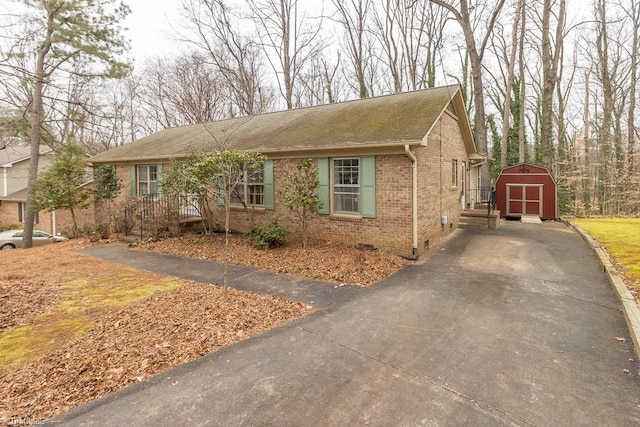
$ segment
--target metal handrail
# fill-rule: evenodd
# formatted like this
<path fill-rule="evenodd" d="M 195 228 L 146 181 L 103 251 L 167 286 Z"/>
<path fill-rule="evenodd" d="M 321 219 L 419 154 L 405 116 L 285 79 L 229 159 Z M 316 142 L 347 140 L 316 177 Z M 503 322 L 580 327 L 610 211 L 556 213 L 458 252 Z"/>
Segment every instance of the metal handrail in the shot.
<path fill-rule="evenodd" d="M 148 231 L 149 226 L 157 225 L 158 221 L 162 221 L 168 225 L 171 221 L 173 216 L 179 220 L 182 213 L 179 207 L 180 200 L 174 197 L 168 197 L 165 195 L 157 193 L 153 194 L 148 194 L 133 200 L 131 203 L 124 208 L 125 228 L 125 236 L 127 236 L 139 225 L 140 239 L 144 239 L 145 233 L 150 234 L 154 234 L 158 230 Z"/>

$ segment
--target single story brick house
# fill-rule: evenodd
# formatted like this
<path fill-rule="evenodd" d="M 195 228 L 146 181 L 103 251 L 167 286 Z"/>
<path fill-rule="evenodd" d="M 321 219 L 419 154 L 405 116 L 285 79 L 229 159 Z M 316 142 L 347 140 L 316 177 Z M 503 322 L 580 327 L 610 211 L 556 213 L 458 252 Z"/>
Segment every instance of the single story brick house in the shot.
<path fill-rule="evenodd" d="M 268 158 L 258 179 L 243 185 L 245 199 L 252 207 L 255 225 L 264 224 L 275 218 L 294 235 L 301 233 L 301 227 L 294 214 L 282 204 L 280 193 L 299 158 L 315 158 L 320 180 L 318 192 L 322 205 L 321 211 L 310 220 L 309 237 L 356 245 L 366 245 L 409 256 L 417 256 L 432 243 L 444 237 L 456 228 L 462 210 L 472 202 L 465 191 L 468 184 L 477 182 L 478 168 L 487 158 L 478 155 L 459 87 L 455 85 L 331 104 L 166 129 L 91 158 L 94 168 L 104 165 L 115 165 L 117 174 L 125 188 L 119 195 L 123 204 L 161 191 L 162 170 L 173 159 L 184 159 L 188 150 L 216 150 L 221 144 L 237 150 L 252 150 L 262 153 Z M 239 207 L 233 207 L 232 229 L 248 230 L 245 212 Z M 96 208 L 96 221 L 100 221 L 100 209 Z"/>

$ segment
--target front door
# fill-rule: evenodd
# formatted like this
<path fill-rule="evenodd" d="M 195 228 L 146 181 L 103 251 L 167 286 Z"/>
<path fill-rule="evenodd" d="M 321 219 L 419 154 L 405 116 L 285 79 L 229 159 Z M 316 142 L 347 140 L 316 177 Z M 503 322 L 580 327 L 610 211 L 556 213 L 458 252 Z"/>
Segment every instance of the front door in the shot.
<path fill-rule="evenodd" d="M 507 216 L 526 215 L 533 215 L 542 216 L 543 200 L 543 185 L 541 184 L 526 185 L 520 184 L 507 184 L 506 190 L 507 196 L 506 202 Z"/>

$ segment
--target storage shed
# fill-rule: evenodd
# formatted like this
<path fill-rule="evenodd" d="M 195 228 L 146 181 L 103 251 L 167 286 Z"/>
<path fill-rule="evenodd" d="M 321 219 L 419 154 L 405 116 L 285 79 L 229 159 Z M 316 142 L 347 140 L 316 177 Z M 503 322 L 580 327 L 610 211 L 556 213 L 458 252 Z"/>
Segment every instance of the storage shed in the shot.
<path fill-rule="evenodd" d="M 558 215 L 557 202 L 557 187 L 554 179 L 546 168 L 524 163 L 502 169 L 495 186 L 496 196 L 496 204 L 503 218 L 509 217 L 516 218 L 525 215 L 537 216 L 544 220 L 556 219 Z"/>

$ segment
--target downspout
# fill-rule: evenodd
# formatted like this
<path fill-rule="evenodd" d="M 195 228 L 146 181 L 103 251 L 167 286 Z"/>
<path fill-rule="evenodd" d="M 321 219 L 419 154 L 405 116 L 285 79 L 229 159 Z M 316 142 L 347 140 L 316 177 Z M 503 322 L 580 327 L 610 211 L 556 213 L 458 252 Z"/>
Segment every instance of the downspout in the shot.
<path fill-rule="evenodd" d="M 410 149 L 410 145 L 404 145 L 405 153 L 412 163 L 412 252 L 411 256 L 405 256 L 404 258 L 411 260 L 418 260 L 418 193 L 417 188 L 418 182 L 417 163 L 417 159 L 414 153 Z"/>
<path fill-rule="evenodd" d="M 57 226 L 56 215 L 56 211 L 54 208 L 51 212 L 51 227 L 52 231 L 51 234 L 55 236 L 56 234 L 57 236 Z"/>

